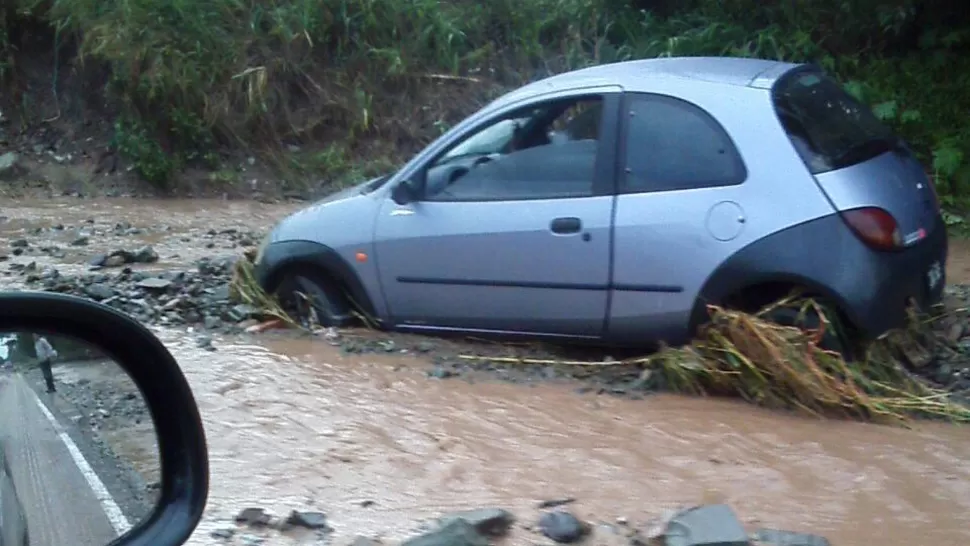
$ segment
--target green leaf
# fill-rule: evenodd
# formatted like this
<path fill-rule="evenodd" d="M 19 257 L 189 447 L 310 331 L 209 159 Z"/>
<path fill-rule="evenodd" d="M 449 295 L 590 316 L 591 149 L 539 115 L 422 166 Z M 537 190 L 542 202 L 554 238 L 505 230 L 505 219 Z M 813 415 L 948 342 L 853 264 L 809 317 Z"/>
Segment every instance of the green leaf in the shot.
<path fill-rule="evenodd" d="M 921 121 L 921 115 L 919 110 L 904 110 L 900 117 L 901 121 L 905 123 Z"/>
<path fill-rule="evenodd" d="M 896 119 L 898 112 L 897 102 L 894 100 L 890 100 L 874 105 L 872 109 L 874 114 L 880 119 L 884 121 L 888 121 Z"/>
<path fill-rule="evenodd" d="M 933 157 L 932 166 L 935 171 L 945 177 L 950 177 L 956 174 L 964 160 L 964 154 L 962 150 L 953 146 L 944 146 L 933 151 Z"/>
<path fill-rule="evenodd" d="M 865 91 L 864 86 L 860 81 L 852 80 L 845 83 L 844 87 L 847 92 L 856 99 L 863 102 L 866 102 L 866 95 Z"/>

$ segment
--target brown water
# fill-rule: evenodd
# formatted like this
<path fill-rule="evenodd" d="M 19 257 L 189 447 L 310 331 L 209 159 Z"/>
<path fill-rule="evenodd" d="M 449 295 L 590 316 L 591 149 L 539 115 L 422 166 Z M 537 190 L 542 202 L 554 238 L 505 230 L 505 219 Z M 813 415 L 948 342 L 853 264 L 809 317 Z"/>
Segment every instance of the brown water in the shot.
<path fill-rule="evenodd" d="M 224 528 L 241 507 L 260 506 L 282 515 L 293 509 L 318 509 L 329 514 L 340 545 L 358 534 L 400 539 L 414 530 L 416 522 L 450 510 L 498 505 L 512 510 L 526 523 L 534 521 L 538 500 L 577 497 L 571 509 L 592 520 L 609 522 L 621 516 L 639 525 L 678 505 L 715 501 L 728 501 L 747 524 L 825 534 L 837 545 L 911 546 L 917 544 L 961 545 L 970 542 L 970 429 L 924 423 L 915 430 L 807 419 L 758 410 L 740 403 L 664 396 L 638 401 L 575 393 L 569 386 L 528 386 L 426 378 L 425 363 L 400 356 L 344 356 L 326 343 L 304 340 L 270 341 L 256 347 L 218 340 L 219 352 L 199 351 L 183 332 L 160 329 L 159 334 L 176 355 L 197 396 L 209 441 L 212 477 L 207 515 L 189 544 L 212 544 L 211 530 Z M 288 208 L 225 202 L 100 203 L 54 209 L 41 207 L 5 208 L 3 215 L 31 222 L 72 222 L 71 218 L 95 217 L 138 225 L 164 223 L 176 226 L 171 242 L 163 238 L 156 244 L 184 257 L 232 251 L 199 249 L 178 240 L 178 233 L 230 227 L 256 229 L 285 213 Z M 535 535 L 519 529 L 509 544 L 537 544 Z M 299 540 L 275 535 L 265 544 L 291 544 Z"/>
<path fill-rule="evenodd" d="M 914 431 L 851 423 L 820 422 L 754 409 L 739 403 L 661 396 L 635 401 L 577 394 L 566 388 L 428 380 L 417 364 L 402 366 L 401 358 L 345 358 L 325 344 L 303 341 L 269 343 L 266 347 L 230 346 L 214 354 L 200 354 L 180 344 L 178 335 L 162 335 L 175 351 L 199 399 L 209 435 L 213 473 L 210 517 L 223 518 L 248 505 L 262 505 L 280 513 L 294 507 L 316 507 L 330 513 L 341 535 L 382 534 L 398 539 L 412 529 L 415 520 L 452 510 L 498 504 L 531 519 L 538 500 L 576 496 L 578 513 L 607 522 L 620 515 L 642 523 L 674 506 L 712 500 L 728 501 L 748 523 L 824 533 L 836 544 L 966 544 L 970 534 L 970 429 L 927 424 Z"/>

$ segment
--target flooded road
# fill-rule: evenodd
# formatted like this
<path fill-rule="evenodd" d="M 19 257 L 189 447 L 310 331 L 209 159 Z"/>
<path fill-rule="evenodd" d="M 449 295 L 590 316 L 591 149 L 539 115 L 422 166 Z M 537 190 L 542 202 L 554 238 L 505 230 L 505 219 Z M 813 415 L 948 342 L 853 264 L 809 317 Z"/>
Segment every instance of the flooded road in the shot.
<path fill-rule="evenodd" d="M 713 500 L 730 502 L 746 523 L 825 534 L 836 544 L 963 544 L 970 536 L 970 430 L 931 423 L 909 430 L 852 423 L 821 422 L 754 409 L 740 403 L 658 395 L 639 401 L 576 393 L 567 387 L 428 380 L 420 365 L 397 358 L 347 358 L 322 343 L 294 341 L 255 346 L 228 346 L 213 354 L 202 354 L 163 334 L 186 371 L 206 420 L 213 474 L 208 521 L 197 531 L 195 544 L 209 544 L 208 533 L 245 506 L 263 506 L 279 515 L 295 507 L 327 511 L 339 537 L 348 540 L 358 534 L 399 539 L 414 531 L 415 522 L 448 511 L 494 505 L 508 508 L 528 522 L 540 500 L 575 497 L 577 514 L 608 523 L 620 516 L 642 523 L 675 506 Z M 512 544 L 532 544 L 535 538 L 522 532 Z"/>
<path fill-rule="evenodd" d="M 206 515 L 190 545 L 225 544 L 210 533 L 232 527 L 233 516 L 245 507 L 258 506 L 284 517 L 293 508 L 326 512 L 338 544 L 347 544 L 358 535 L 398 540 L 414 534 L 419 523 L 449 511 L 496 505 L 511 510 L 522 521 L 506 544 L 528 545 L 546 542 L 521 526 L 535 523 L 538 501 L 576 497 L 569 509 L 593 522 L 613 523 L 619 516 L 640 527 L 670 508 L 703 502 L 728 501 L 746 524 L 822 534 L 838 545 L 967 544 L 970 539 L 970 429 L 926 422 L 913 430 L 807 419 L 756 409 L 741 403 L 660 395 L 634 400 L 578 393 L 574 384 L 519 385 L 490 381 L 438 380 L 427 377 L 428 361 L 401 355 L 346 355 L 323 340 L 259 338 L 252 342 L 216 337 L 216 351 L 202 350 L 183 328 L 156 329 L 181 364 L 197 398 L 205 422 L 211 458 L 211 493 Z M 0 237 L 14 238 L 39 225 L 127 222 L 134 226 L 172 226 L 169 230 L 91 239 L 89 245 L 71 249 L 63 261 L 82 266 L 87 255 L 120 245 L 152 243 L 161 255 L 160 268 L 200 257 L 238 253 L 231 245 L 206 247 L 208 230 L 235 229 L 260 230 L 295 207 L 232 202 L 68 202 L 63 206 L 42 204 L 4 209 Z M 955 249 L 951 283 L 970 273 L 970 252 Z M 311 539 L 290 537 L 269 531 L 264 545 L 312 543 Z M 61 244 L 78 234 L 66 229 Z M 38 259 L 12 255 L 10 261 Z M 227 543 L 245 544 L 239 535 Z"/>

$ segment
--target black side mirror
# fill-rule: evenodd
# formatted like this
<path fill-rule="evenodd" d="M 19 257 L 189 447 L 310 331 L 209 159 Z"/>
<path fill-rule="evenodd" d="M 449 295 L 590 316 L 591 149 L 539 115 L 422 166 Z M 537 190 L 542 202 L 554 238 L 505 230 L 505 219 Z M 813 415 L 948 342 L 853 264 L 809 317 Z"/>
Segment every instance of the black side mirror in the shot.
<path fill-rule="evenodd" d="M 179 546 L 186 542 L 199 522 L 207 501 L 209 473 L 206 441 L 198 409 L 189 386 L 175 359 L 156 336 L 134 319 L 103 304 L 75 296 L 42 292 L 0 292 L 0 356 L 5 364 L 0 373 L 0 544 L 22 546 L 36 543 L 135 546 Z M 121 420 L 136 415 L 121 442 L 110 431 Z M 90 413 L 95 401 L 106 401 L 106 409 L 89 414 L 92 421 L 71 419 L 72 415 Z M 38 469 L 24 454 L 40 455 L 45 465 Z"/>
<path fill-rule="evenodd" d="M 411 181 L 406 180 L 397 184 L 393 189 L 391 195 L 392 200 L 398 205 L 402 205 L 402 206 L 417 200 L 419 196 L 417 190 Z"/>

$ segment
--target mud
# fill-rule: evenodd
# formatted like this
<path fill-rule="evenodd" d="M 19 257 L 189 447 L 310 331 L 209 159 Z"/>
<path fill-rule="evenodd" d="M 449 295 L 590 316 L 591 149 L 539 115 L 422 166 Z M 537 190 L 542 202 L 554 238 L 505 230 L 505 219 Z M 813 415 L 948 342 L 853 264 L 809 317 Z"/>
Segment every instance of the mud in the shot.
<path fill-rule="evenodd" d="M 963 460 L 970 449 L 968 429 L 926 422 L 911 430 L 852 423 L 822 422 L 754 409 L 744 404 L 655 394 L 624 371 L 591 374 L 577 367 L 496 363 L 497 356 L 603 360 L 605 352 L 422 337 L 349 330 L 302 339 L 289 332 L 242 333 L 250 321 L 219 294 L 229 277 L 223 263 L 251 245 L 272 222 L 299 206 L 227 201 L 68 201 L 24 202 L 3 211 L 0 238 L 27 243 L 7 249 L 4 280 L 8 287 L 32 286 L 88 295 L 95 284 L 108 302 L 151 324 L 180 361 L 199 401 L 210 444 L 212 482 L 209 509 L 191 544 L 256 544 L 349 543 L 359 535 L 395 542 L 422 531 L 440 514 L 488 506 L 508 509 L 517 517 L 507 544 L 542 544 L 538 523 L 541 501 L 575 498 L 569 509 L 593 526 L 595 544 L 630 543 L 630 529 L 643 529 L 667 509 L 697 502 L 728 501 L 751 529 L 763 526 L 828 535 L 834 544 L 961 544 L 970 539 L 970 467 Z M 294 509 L 325 513 L 329 531 L 236 526 L 235 516 L 246 507 L 261 507 L 282 519 Z M 970 244 L 955 242 L 948 270 L 951 308 L 970 306 Z M 123 249 L 134 252 L 150 244 L 159 260 L 91 270 L 92 259 Z M 961 388 L 967 359 L 951 362 L 942 383 Z M 953 320 L 953 346 L 970 345 L 964 314 Z M 137 286 L 139 279 L 161 275 L 170 282 L 160 294 Z M 85 245 L 70 244 L 86 236 Z"/>

